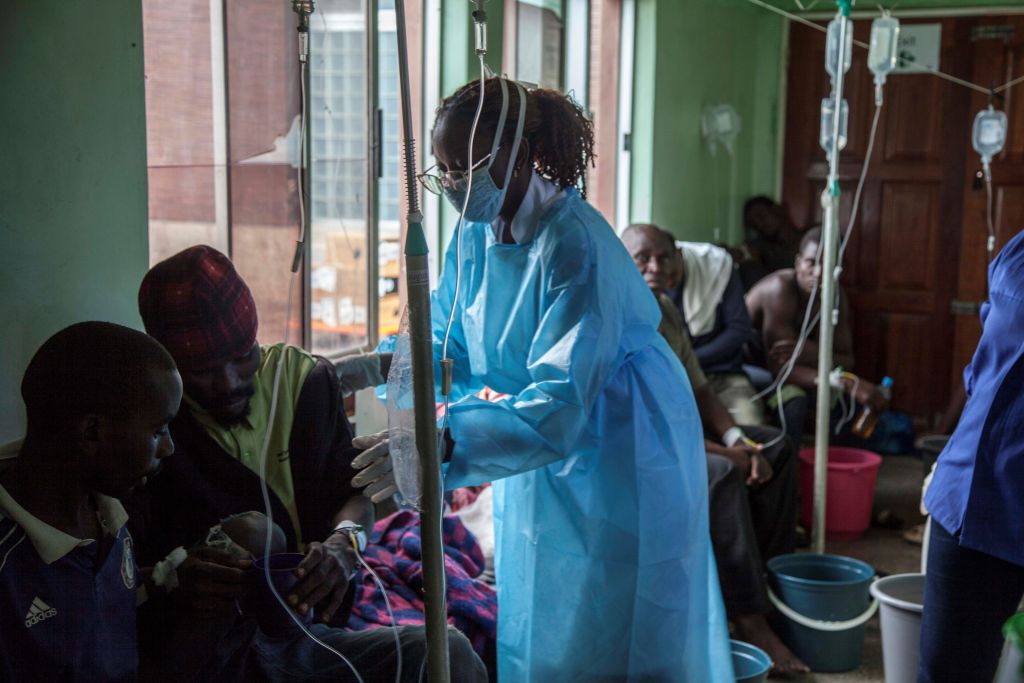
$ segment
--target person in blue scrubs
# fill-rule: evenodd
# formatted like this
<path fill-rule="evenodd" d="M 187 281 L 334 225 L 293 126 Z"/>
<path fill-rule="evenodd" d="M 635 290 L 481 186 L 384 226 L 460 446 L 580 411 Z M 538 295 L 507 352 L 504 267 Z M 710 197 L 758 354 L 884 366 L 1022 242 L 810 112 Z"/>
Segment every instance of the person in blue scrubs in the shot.
<path fill-rule="evenodd" d="M 629 681 L 713 683 L 734 680 L 721 597 L 709 541 L 706 467 L 701 423 L 684 369 L 657 331 L 661 313 L 631 258 L 609 225 L 578 189 L 593 158 L 593 128 L 578 105 L 556 90 L 526 90 L 513 81 L 490 77 L 484 84 L 483 103 L 472 151 L 468 141 L 481 90 L 479 82 L 469 83 L 441 103 L 432 139 L 438 169 L 421 176 L 429 189 L 444 193 L 459 211 L 466 204 L 459 251 L 457 234 L 452 240 L 432 306 L 435 360 L 441 356 L 450 309 L 456 307 L 447 348 L 454 365 L 452 402 L 448 415 L 446 489 L 494 481 L 497 586 L 499 591 L 498 678 L 507 681 Z M 509 396 L 493 403 L 473 396 L 484 386 Z M 461 265 L 461 290 L 456 292 L 456 270 Z"/>
<path fill-rule="evenodd" d="M 932 516 L 920 650 L 919 682 L 958 681 L 992 681 L 1004 642 L 1000 627 L 1015 612 L 1024 592 L 1024 231 L 1006 244 L 989 268 L 989 299 L 981 308 L 983 332 L 975 353 L 963 376 L 968 399 L 958 424 L 939 459 L 924 501 Z"/>

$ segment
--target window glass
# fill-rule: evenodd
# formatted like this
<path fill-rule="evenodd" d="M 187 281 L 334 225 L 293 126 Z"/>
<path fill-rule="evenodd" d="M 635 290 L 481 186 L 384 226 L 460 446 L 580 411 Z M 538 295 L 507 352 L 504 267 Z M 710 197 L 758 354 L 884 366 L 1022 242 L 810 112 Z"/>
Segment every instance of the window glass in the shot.
<path fill-rule="evenodd" d="M 206 243 L 227 252 L 228 242 L 226 226 L 217 225 L 214 156 L 214 72 L 219 68 L 219 79 L 223 84 L 223 62 L 215 64 L 211 53 L 210 4 L 207 0 L 184 0 L 174 3 L 145 0 L 143 10 L 145 45 L 146 109 L 150 234 L 150 263 L 156 263 L 189 246 Z"/>
<path fill-rule="evenodd" d="M 209 244 L 228 254 L 253 291 L 259 311 L 261 343 L 288 340 L 329 356 L 369 345 L 379 336 L 397 332 L 399 316 L 400 214 L 399 88 L 394 0 L 379 1 L 376 65 L 372 69 L 367 54 L 367 0 L 318 0 L 310 25 L 309 108 L 307 123 L 310 141 L 308 201 L 310 228 L 308 270 L 292 280 L 290 270 L 300 225 L 300 86 L 296 17 L 289 3 L 272 0 L 177 0 L 143 0 L 149 166 L 150 262 L 156 263 L 194 244 Z M 367 204 L 376 162 L 369 154 L 376 127 L 379 135 L 381 168 L 375 206 Z M 368 115 L 369 75 L 376 72 L 379 116 Z M 379 327 L 370 333 L 371 306 L 376 304 Z M 289 285 L 294 285 L 290 319 L 286 320 Z M 379 278 L 369 283 L 371 258 L 375 263 Z"/>
<path fill-rule="evenodd" d="M 378 100 L 381 111 L 382 133 L 382 156 L 383 166 L 378 197 L 379 203 L 378 253 L 379 275 L 377 295 L 379 299 L 379 336 L 384 337 L 398 332 L 400 313 L 399 288 L 401 237 L 399 197 L 405 192 L 401 179 L 403 158 L 400 149 L 400 110 L 396 20 L 393 0 L 381 0 L 379 8 L 378 30 L 379 34 Z"/>
<path fill-rule="evenodd" d="M 147 113 L 150 258 L 152 264 L 195 244 L 209 244 L 230 255 L 253 292 L 259 315 L 259 341 L 269 343 L 281 340 L 285 334 L 290 267 L 299 225 L 297 194 L 299 78 L 296 20 L 288 4 L 267 0 L 228 0 L 221 4 L 205 0 L 143 0 Z M 297 279 L 292 302 L 292 314 L 287 327 L 289 342 L 302 344 L 302 278 Z"/>
<path fill-rule="evenodd" d="M 367 72 L 365 10 L 363 2 L 355 0 L 328 0 L 318 3 L 311 27 L 311 198 L 312 206 L 310 277 L 310 317 L 313 352 L 325 354 L 339 353 L 367 344 L 369 238 L 367 196 L 370 160 L 368 154 L 371 126 L 367 111 L 365 76 Z"/>
<path fill-rule="evenodd" d="M 272 343 L 286 339 L 293 344 L 304 344 L 302 320 L 303 278 L 295 278 L 289 317 L 288 292 L 292 275 L 290 271 L 300 224 L 298 190 L 300 87 L 296 18 L 289 3 L 281 4 L 267 0 L 227 0 L 225 20 L 227 98 L 226 102 L 229 154 L 230 255 L 252 290 L 259 311 L 259 342 Z"/>
<path fill-rule="evenodd" d="M 563 32 L 564 24 L 561 0 L 517 0 L 516 75 L 517 79 L 542 86 L 561 90 L 563 86 Z"/>

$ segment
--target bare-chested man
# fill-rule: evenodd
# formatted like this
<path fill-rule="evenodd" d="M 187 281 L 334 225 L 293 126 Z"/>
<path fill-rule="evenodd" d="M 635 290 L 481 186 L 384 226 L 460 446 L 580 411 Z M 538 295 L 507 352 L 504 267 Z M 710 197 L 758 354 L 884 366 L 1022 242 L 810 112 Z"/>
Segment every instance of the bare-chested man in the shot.
<path fill-rule="evenodd" d="M 746 296 L 746 304 L 756 332 L 754 361 L 765 367 L 776 377 L 785 369 L 795 350 L 809 300 L 814 292 L 811 313 L 813 323 L 806 341 L 786 383 L 813 395 L 816 391 L 817 381 L 818 337 L 816 319 L 819 306 L 817 287 L 821 279 L 821 267 L 818 259 L 821 240 L 821 228 L 812 228 L 803 235 L 793 268 L 776 271 L 758 282 Z M 850 308 L 841 286 L 839 290 L 840 316 L 834 333 L 833 364 L 851 372 L 854 362 Z M 798 392 L 786 391 L 784 395 L 787 432 L 799 445 L 807 402 L 798 397 L 787 401 L 788 396 Z M 860 405 L 878 399 L 874 384 L 861 379 L 855 385 L 851 383 L 846 386 Z"/>

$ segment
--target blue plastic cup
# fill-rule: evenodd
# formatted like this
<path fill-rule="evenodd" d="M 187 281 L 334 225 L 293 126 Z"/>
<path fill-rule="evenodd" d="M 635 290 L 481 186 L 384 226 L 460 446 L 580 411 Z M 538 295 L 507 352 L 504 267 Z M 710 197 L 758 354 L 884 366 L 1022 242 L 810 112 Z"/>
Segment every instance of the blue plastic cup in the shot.
<path fill-rule="evenodd" d="M 312 608 L 304 615 L 293 610 L 287 610 L 278 601 L 266 581 L 265 559 L 269 560 L 270 581 L 277 593 L 286 601 L 289 591 L 300 581 L 295 571 L 305 557 L 300 553 L 271 554 L 268 558 L 261 556 L 255 559 L 250 574 L 254 584 L 249 596 L 246 611 L 256 618 L 261 630 L 268 636 L 285 636 L 300 630 L 288 612 L 290 611 L 307 627 L 312 624 L 313 618 Z"/>

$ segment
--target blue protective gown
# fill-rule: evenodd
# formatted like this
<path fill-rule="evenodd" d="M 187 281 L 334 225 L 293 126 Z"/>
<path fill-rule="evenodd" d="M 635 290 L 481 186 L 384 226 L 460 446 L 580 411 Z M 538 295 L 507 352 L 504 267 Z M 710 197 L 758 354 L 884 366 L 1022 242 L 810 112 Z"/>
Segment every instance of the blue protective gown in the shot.
<path fill-rule="evenodd" d="M 633 262 L 605 220 L 571 188 L 543 212 L 529 241 L 519 244 L 498 244 L 489 224 L 464 225 L 462 294 L 449 342 L 449 356 L 455 360 L 453 397 L 462 397 L 450 407 L 449 427 L 456 446 L 447 470 L 446 488 L 494 482 L 497 578 L 499 598 L 498 656 L 500 680 L 515 682 L 679 681 L 702 683 L 734 681 L 723 607 L 708 534 L 707 473 L 700 420 L 685 372 L 657 331 L 661 313 Z M 433 332 L 437 359 L 455 287 L 455 242 L 453 238 L 432 305 Z M 471 396 L 485 385 L 511 396 L 493 404 Z"/>

